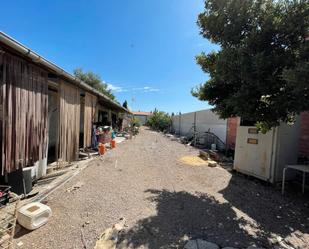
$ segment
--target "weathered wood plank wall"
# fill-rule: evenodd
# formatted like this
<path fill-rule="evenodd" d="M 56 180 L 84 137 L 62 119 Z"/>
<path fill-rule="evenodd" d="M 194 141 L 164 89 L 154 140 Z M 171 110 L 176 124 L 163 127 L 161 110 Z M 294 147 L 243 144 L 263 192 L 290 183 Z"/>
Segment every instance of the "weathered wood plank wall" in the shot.
<path fill-rule="evenodd" d="M 91 146 L 92 139 L 92 124 L 95 118 L 95 114 L 97 102 L 97 97 L 91 94 L 86 92 L 85 97 L 85 101 L 84 120 L 84 147 L 88 147 Z"/>
<path fill-rule="evenodd" d="M 80 89 L 75 86 L 61 80 L 60 85 L 60 101 L 59 134 L 59 159 L 70 162 L 76 160 L 78 157 L 79 142 L 80 120 Z"/>
<path fill-rule="evenodd" d="M 23 167 L 31 165 L 47 156 L 46 154 L 47 140 L 48 118 L 48 91 L 47 72 L 19 58 L 8 53 L 0 53 L 0 101 L 2 108 L 0 120 L 1 124 L 1 174 L 9 173 Z"/>

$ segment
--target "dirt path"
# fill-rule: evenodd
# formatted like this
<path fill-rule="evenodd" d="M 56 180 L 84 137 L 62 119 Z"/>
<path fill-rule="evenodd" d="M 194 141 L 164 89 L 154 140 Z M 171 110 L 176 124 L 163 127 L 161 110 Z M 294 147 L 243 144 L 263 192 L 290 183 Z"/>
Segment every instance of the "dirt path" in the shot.
<path fill-rule="evenodd" d="M 146 248 L 150 249 L 167 248 L 181 248 L 185 240 L 189 238 L 203 238 L 222 246 L 233 246 L 239 248 L 244 248 L 254 243 L 267 248 L 273 248 L 277 241 L 283 238 L 288 243 L 296 248 L 306 248 L 309 243 L 309 227 L 308 198 L 295 194 L 282 198 L 279 191 L 258 181 L 234 174 L 220 167 L 212 168 L 202 166 L 194 167 L 180 163 L 179 158 L 188 155 L 197 155 L 197 150 L 172 141 L 160 134 L 144 129 L 137 137 L 120 145 L 105 157 L 103 161 L 99 159 L 92 161 L 90 166 L 75 178 L 52 194 L 47 201 L 53 212 L 53 216 L 48 224 L 35 231 L 25 234 L 21 231 L 17 236 L 16 242 L 22 241 L 24 245 L 19 248 L 64 249 L 83 248 L 81 237 L 81 228 L 88 244 L 88 249 L 93 247 L 98 236 L 108 227 L 114 224 L 122 217 L 126 218 L 128 227 L 121 235 L 119 248 Z M 67 189 L 77 184 L 82 187 L 68 193 Z"/>

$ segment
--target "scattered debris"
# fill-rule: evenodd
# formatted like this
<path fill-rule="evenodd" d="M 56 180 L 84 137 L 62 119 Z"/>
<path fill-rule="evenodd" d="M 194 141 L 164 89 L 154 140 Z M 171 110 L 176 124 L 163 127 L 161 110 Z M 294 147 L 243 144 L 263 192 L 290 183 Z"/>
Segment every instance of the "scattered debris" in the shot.
<path fill-rule="evenodd" d="M 217 150 L 209 150 L 208 153 L 209 153 L 209 157 L 214 160 L 216 161 L 220 161 L 220 156 Z"/>
<path fill-rule="evenodd" d="M 120 231 L 124 229 L 125 225 L 125 221 L 126 222 L 124 218 L 121 218 L 119 222 L 112 226 L 112 227 L 105 230 L 97 241 L 95 246 L 94 249 L 115 249 L 118 241 L 118 235 Z"/>
<path fill-rule="evenodd" d="M 23 242 L 21 241 L 17 243 L 18 248 L 19 247 L 23 246 Z"/>
<path fill-rule="evenodd" d="M 189 238 L 188 235 L 184 235 L 182 238 L 181 237 L 179 241 L 186 242 L 190 239 Z"/>
<path fill-rule="evenodd" d="M 20 200 L 20 196 L 17 194 L 13 192 L 10 192 L 10 198 L 9 203 L 12 203 L 17 201 Z"/>
<path fill-rule="evenodd" d="M 19 200 L 14 204 L 14 208 L 12 205 L 11 208 L 10 208 L 0 204 L 0 210 L 1 208 L 0 217 L 0 248 L 6 249 L 12 248 L 13 244 L 13 237 L 15 233 L 17 214 L 18 206 L 20 202 L 20 200 Z"/>
<path fill-rule="evenodd" d="M 219 249 L 219 246 L 214 243 L 206 241 L 201 239 L 196 239 L 198 240 L 189 240 L 184 247 L 184 249 Z"/>
<path fill-rule="evenodd" d="M 207 160 L 208 166 L 211 167 L 216 167 L 217 166 L 217 162 L 216 162 L 212 160 Z"/>
<path fill-rule="evenodd" d="M 289 246 L 281 236 L 276 236 L 276 240 L 279 245 L 279 248 L 286 249 L 294 249 L 294 247 Z M 250 248 L 248 249 L 252 249 L 254 248 Z"/>
<path fill-rule="evenodd" d="M 190 146 L 192 146 L 190 145 L 194 142 L 192 141 L 191 141 L 185 145 Z"/>
<path fill-rule="evenodd" d="M 122 143 L 126 141 L 126 138 L 124 137 L 118 137 L 118 135 L 115 139 L 116 143 L 118 144 Z"/>
<path fill-rule="evenodd" d="M 209 153 L 207 151 L 203 150 L 199 150 L 199 156 L 206 160 L 208 160 L 210 157 Z"/>
<path fill-rule="evenodd" d="M 186 136 L 181 136 L 180 138 L 180 142 L 184 144 L 188 144 L 186 143 L 190 142 L 190 138 L 189 140 Z"/>
<path fill-rule="evenodd" d="M 83 244 L 83 248 L 86 249 L 88 249 L 86 241 L 84 235 L 82 227 L 81 230 L 81 239 Z"/>
<path fill-rule="evenodd" d="M 145 131 L 139 137 L 118 149 L 117 154 L 106 157 L 103 165 L 98 157 L 88 163 L 87 171 L 83 171 L 73 182 L 59 189 L 67 195 L 62 198 L 49 198 L 49 202 L 54 208 L 54 212 L 63 216 L 55 222 L 49 222 L 47 226 L 32 233 L 28 233 L 21 237 L 16 237 L 17 243 L 21 239 L 25 245 L 15 248 L 33 248 L 33 240 L 36 247 L 49 249 L 58 248 L 68 248 L 83 249 L 80 227 L 88 220 L 92 223 L 83 227 L 83 232 L 89 249 L 93 249 L 97 239 L 105 229 L 118 222 L 118 218 L 124 213 L 130 222 L 130 229 L 119 236 L 116 248 L 182 248 L 189 239 L 201 238 L 215 243 L 220 246 L 226 246 L 245 249 L 250 245 L 262 246 L 275 249 L 286 249 L 277 242 L 276 237 L 281 236 L 287 244 L 291 245 L 295 248 L 306 248 L 308 217 L 306 213 L 308 206 L 305 197 L 301 196 L 287 195 L 284 199 L 277 190 L 259 181 L 253 181 L 239 174 L 232 174 L 221 168 L 221 162 L 216 168 L 187 166 L 178 160 L 183 156 L 198 156 L 198 150 L 171 141 L 158 135 Z M 82 188 L 71 193 L 64 192 L 68 188 L 80 181 L 86 183 Z M 120 168 L 120 160 L 115 170 L 115 161 L 121 153 L 121 160 L 127 162 L 122 174 L 117 173 Z M 169 189 L 168 191 L 146 192 L 150 189 Z M 116 221 L 105 227 L 101 225 L 111 221 Z M 291 226 L 296 231 L 292 232 L 285 225 Z M 182 219 L 184 212 L 189 216 Z M 87 192 L 87 206 L 84 199 Z M 68 177 L 64 176 L 60 183 Z M 240 228 L 238 224 L 246 224 Z M 157 137 L 158 143 L 153 143 Z M 100 207 L 94 210 L 90 207 Z M 277 214 L 283 218 L 277 219 Z M 219 222 L 224 226 L 218 227 Z M 80 162 L 82 168 L 85 163 Z M 76 232 L 67 232 L 72 230 Z"/>
<path fill-rule="evenodd" d="M 180 157 L 180 161 L 184 163 L 185 164 L 193 166 L 200 166 L 207 165 L 207 162 L 201 158 L 197 156 L 185 156 L 181 158 Z"/>
<path fill-rule="evenodd" d="M 11 237 L 10 234 L 6 233 L 1 234 L 3 233 L 1 233 L 0 242 L 0 247 L 1 249 L 2 245 L 9 241 Z"/>
<path fill-rule="evenodd" d="M 227 161 L 228 159 L 222 155 L 219 154 L 217 150 L 199 150 L 200 156 L 207 159 L 211 159 L 215 161 Z"/>
<path fill-rule="evenodd" d="M 79 159 L 82 160 L 86 159 L 91 158 L 94 156 L 96 156 L 100 153 L 96 150 L 91 149 L 87 148 L 83 148 L 85 149 L 80 149 L 79 154 Z"/>
<path fill-rule="evenodd" d="M 185 244 L 184 249 L 218 249 L 220 248 L 217 244 L 200 239 L 195 239 L 197 240 L 190 240 Z M 258 247 L 254 246 L 250 246 L 246 248 L 248 249 L 264 249 L 266 248 Z M 232 247 L 225 247 L 221 249 L 236 249 L 238 248 Z"/>
<path fill-rule="evenodd" d="M 71 187 L 66 190 L 68 193 L 69 191 L 69 193 L 74 191 L 82 187 L 84 184 L 83 182 L 78 182 L 78 183 Z"/>

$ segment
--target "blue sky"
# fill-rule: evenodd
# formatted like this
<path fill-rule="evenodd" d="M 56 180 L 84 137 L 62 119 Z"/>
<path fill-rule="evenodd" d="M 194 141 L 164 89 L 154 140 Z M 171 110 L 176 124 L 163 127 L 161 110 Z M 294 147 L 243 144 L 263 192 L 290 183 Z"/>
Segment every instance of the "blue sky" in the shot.
<path fill-rule="evenodd" d="M 197 0 L 101 0 L 91 1 L 65 0 L 42 1 L 36 0 L 20 1 L 6 1 L 2 3 L 0 29 L 48 59 L 70 72 L 75 68 L 80 67 L 87 71 L 90 70 L 100 75 L 105 82 L 109 83 L 118 100 L 122 103 L 126 99 L 133 110 L 149 111 L 155 108 L 168 112 L 186 112 L 209 108 L 206 102 L 199 101 L 190 94 L 191 88 L 207 80 L 207 76 L 195 62 L 194 56 L 203 51 L 207 53 L 217 48 L 216 46 L 200 36 L 196 22 L 197 16 L 203 9 L 203 0 Z"/>

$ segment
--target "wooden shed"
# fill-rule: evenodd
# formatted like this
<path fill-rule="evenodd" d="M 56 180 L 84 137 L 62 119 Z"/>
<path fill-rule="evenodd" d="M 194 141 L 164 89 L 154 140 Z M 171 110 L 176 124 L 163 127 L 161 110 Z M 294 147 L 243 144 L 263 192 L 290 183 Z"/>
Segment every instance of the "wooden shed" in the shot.
<path fill-rule="evenodd" d="M 0 171 L 2 176 L 29 166 L 47 165 L 47 161 L 52 162 L 60 159 L 69 162 L 77 159 L 79 148 L 89 146 L 91 142 L 91 134 L 92 124 L 99 121 L 101 111 L 105 110 L 108 114 L 109 121 L 120 113 L 127 113 L 128 111 L 116 102 L 73 76 L 61 68 L 31 50 L 7 35 L 0 31 L 0 160 Z M 38 177 L 45 174 L 38 169 Z"/>

